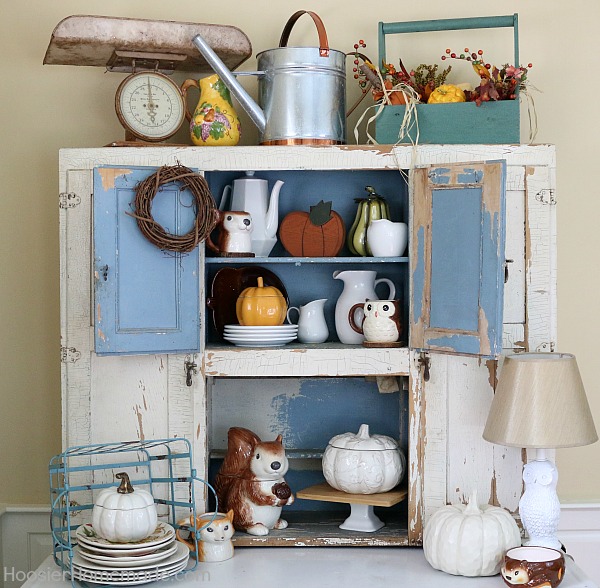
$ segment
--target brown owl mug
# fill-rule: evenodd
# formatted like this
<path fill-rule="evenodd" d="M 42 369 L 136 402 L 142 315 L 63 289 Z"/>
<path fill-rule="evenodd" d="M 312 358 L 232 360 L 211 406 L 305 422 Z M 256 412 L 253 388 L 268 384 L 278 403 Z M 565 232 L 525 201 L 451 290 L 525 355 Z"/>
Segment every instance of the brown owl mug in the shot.
<path fill-rule="evenodd" d="M 372 343 L 393 343 L 398 341 L 401 333 L 400 314 L 400 300 L 367 300 L 366 302 L 353 305 L 349 311 L 348 319 L 351 327 L 356 332 L 364 335 L 366 341 Z M 363 310 L 364 315 L 360 326 L 356 322 L 356 311 L 359 309 Z"/>
<path fill-rule="evenodd" d="M 525 546 L 511 549 L 506 552 L 501 570 L 502 577 L 506 585 L 511 588 L 516 587 L 525 587 L 529 588 L 544 587 L 556 588 L 562 581 L 565 571 L 565 560 L 563 555 L 560 551 L 550 548 L 538 546 Z"/>

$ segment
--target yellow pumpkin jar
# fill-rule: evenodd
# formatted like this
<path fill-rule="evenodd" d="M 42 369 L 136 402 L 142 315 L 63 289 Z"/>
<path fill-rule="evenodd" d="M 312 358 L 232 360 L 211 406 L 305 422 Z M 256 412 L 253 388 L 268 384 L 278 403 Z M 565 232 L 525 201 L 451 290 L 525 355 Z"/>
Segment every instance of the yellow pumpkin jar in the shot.
<path fill-rule="evenodd" d="M 257 277 L 257 287 L 249 287 L 243 290 L 239 296 L 236 303 L 236 314 L 240 325 L 247 326 L 277 326 L 282 325 L 285 319 L 287 311 L 287 304 L 285 299 L 280 290 L 275 287 L 264 285 L 263 277 Z"/>

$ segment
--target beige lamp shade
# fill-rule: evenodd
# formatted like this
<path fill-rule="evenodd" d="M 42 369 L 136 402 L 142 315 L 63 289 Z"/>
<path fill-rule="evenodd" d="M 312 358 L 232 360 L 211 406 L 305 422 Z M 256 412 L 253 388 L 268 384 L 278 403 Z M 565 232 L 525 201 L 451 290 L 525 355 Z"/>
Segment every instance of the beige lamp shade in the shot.
<path fill-rule="evenodd" d="M 562 353 L 524 353 L 506 356 L 500 375 L 498 384 L 483 434 L 483 438 L 499 445 L 536 448 L 551 448 L 580 446 L 594 443 L 598 438 L 576 360 L 574 355 Z"/>

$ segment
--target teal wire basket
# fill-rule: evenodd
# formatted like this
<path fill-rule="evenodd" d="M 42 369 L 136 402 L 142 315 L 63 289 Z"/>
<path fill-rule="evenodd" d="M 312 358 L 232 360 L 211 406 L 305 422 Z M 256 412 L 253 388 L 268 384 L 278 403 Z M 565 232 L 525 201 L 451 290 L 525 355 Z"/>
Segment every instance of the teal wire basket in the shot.
<path fill-rule="evenodd" d="M 73 561 L 74 549 L 77 544 L 75 532 L 80 525 L 91 522 L 94 499 L 101 490 L 118 485 L 114 474 L 123 471 L 127 472 L 133 486 L 142 488 L 152 494 L 157 508 L 159 520 L 169 524 L 176 529 L 181 527 L 176 523 L 196 516 L 197 492 L 201 490 L 198 497 L 204 502 L 204 486 L 216 496 L 214 489 L 204 480 L 198 477 L 193 467 L 191 443 L 182 438 L 98 444 L 70 448 L 52 458 L 49 465 L 51 505 L 51 529 L 54 561 L 70 579 L 72 586 L 87 585 L 81 574 L 74 574 Z M 198 562 L 191 556 L 192 564 L 179 573 L 185 573 L 196 568 Z M 201 529 L 197 529 L 194 535 L 196 551 Z M 107 571 L 105 585 L 111 585 L 111 574 Z M 122 573 L 115 569 L 114 579 L 122 577 Z M 188 532 L 191 527 L 181 525 Z M 94 584 L 100 583 L 93 579 Z"/>

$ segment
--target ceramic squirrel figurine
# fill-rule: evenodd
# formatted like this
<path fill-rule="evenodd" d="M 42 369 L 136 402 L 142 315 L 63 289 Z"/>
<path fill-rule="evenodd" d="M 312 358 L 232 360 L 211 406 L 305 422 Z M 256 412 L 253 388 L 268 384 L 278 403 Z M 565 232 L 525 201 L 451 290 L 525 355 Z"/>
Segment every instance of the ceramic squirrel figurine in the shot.
<path fill-rule="evenodd" d="M 283 506 L 291 505 L 294 501 L 294 497 L 284 478 L 289 466 L 280 434 L 274 441 L 264 442 L 255 434 L 246 428 L 233 427 L 228 430 L 228 449 L 223 463 L 217 475 L 215 486 L 220 508 L 224 510 L 234 509 L 234 526 L 236 530 L 242 530 L 253 535 L 267 535 L 270 529 L 285 529 L 289 523 L 280 517 Z"/>

